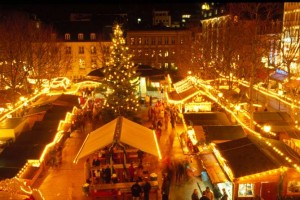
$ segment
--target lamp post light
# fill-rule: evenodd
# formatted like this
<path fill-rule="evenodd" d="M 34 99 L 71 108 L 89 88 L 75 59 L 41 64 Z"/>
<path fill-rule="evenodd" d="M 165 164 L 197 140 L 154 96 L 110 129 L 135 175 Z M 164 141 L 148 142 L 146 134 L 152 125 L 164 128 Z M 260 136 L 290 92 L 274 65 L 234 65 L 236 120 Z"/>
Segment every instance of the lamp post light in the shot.
<path fill-rule="evenodd" d="M 271 130 L 271 126 L 269 125 L 264 125 L 263 128 L 264 132 L 269 133 Z"/>
<path fill-rule="evenodd" d="M 223 93 L 219 92 L 218 95 L 219 98 L 222 98 L 223 97 Z"/>
<path fill-rule="evenodd" d="M 241 108 L 239 104 L 238 103 L 235 107 L 235 109 L 237 113 L 236 114 L 238 115 L 240 108 Z"/>
<path fill-rule="evenodd" d="M 283 94 L 283 91 L 282 90 L 278 90 L 279 100 L 279 112 L 280 110 L 280 102 L 281 102 L 280 98 Z"/>

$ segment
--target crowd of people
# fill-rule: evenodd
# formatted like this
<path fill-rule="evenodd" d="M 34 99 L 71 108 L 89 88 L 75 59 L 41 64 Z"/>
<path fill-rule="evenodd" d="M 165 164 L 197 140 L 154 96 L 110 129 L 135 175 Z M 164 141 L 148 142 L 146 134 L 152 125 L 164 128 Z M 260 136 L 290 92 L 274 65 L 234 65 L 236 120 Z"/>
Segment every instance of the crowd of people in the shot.
<path fill-rule="evenodd" d="M 214 194 L 210 189 L 207 185 L 206 190 L 202 191 L 202 196 L 199 198 L 198 190 L 196 189 L 194 189 L 193 194 L 192 192 L 191 199 L 194 200 L 215 200 Z M 223 193 L 220 199 L 221 200 L 228 200 L 228 195 L 225 188 L 223 188 Z"/>

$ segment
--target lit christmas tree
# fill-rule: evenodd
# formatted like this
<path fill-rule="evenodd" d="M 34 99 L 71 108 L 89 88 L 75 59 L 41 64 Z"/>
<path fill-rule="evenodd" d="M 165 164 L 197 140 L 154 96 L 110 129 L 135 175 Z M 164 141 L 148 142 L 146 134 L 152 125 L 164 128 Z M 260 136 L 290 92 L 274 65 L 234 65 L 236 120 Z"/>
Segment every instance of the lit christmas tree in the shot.
<path fill-rule="evenodd" d="M 128 48 L 125 43 L 125 40 L 123 36 L 123 32 L 120 25 L 118 24 L 114 26 L 114 32 L 112 40 L 113 44 L 110 48 L 110 56 L 105 68 L 103 71 L 105 76 L 103 83 L 107 86 L 108 90 L 109 91 L 105 94 L 106 100 L 104 104 L 103 112 L 109 113 L 111 117 L 115 117 L 120 115 L 125 117 L 132 118 L 136 113 L 138 111 L 139 105 L 137 90 L 139 82 L 139 78 L 136 72 L 136 68 L 131 60 L 133 56 L 128 52 Z"/>

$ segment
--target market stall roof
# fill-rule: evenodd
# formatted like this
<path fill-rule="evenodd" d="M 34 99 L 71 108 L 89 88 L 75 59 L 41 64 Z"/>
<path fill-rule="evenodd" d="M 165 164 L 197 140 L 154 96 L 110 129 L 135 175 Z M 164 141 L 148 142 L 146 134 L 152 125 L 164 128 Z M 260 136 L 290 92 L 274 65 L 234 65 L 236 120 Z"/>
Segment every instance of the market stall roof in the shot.
<path fill-rule="evenodd" d="M 46 95 L 42 96 L 35 102 L 30 106 L 41 106 L 50 104 L 54 105 L 69 106 L 79 106 L 78 99 L 79 98 L 75 95 L 62 94 L 58 95 Z"/>
<path fill-rule="evenodd" d="M 294 151 L 280 141 L 273 140 L 267 139 L 262 140 L 254 136 L 249 136 L 240 139 L 234 140 L 227 142 L 216 144 L 216 147 L 219 151 L 222 156 L 227 162 L 233 173 L 235 178 L 238 178 L 271 170 L 280 168 L 282 166 L 292 167 L 290 163 L 282 156 L 276 153 L 266 142 L 267 141 L 269 142 L 277 148 L 281 150 L 285 153 L 289 154 Z M 295 155 L 292 156 L 298 164 L 299 160 L 299 156 Z"/>
<path fill-rule="evenodd" d="M 6 118 L 6 119 L 0 122 L 0 129 L 13 129 L 15 128 L 23 122 L 25 120 L 22 118 Z"/>
<path fill-rule="evenodd" d="M 40 157 L 47 144 L 53 141 L 54 138 L 57 131 L 57 128 L 60 120 L 64 119 L 67 111 L 72 111 L 72 107 L 58 106 L 53 105 L 50 110 L 47 111 L 42 121 L 37 121 L 34 125 L 30 131 L 26 131 L 20 134 L 14 143 L 4 149 L 0 156 L 0 179 L 11 178 L 17 175 L 17 174 L 24 166 L 29 159 L 37 160 L 41 158 Z"/>
<path fill-rule="evenodd" d="M 159 78 L 162 74 L 164 77 L 165 72 L 164 70 L 152 67 L 153 66 L 145 65 L 138 65 L 137 68 L 136 72 L 140 75 L 139 76 L 146 77 L 159 76 Z"/>
<path fill-rule="evenodd" d="M 293 120 L 287 112 L 267 112 L 263 111 L 261 112 L 254 112 L 253 114 L 253 118 L 257 123 L 262 125 L 267 123 L 272 126 L 275 125 L 277 126 L 288 125 L 294 124 Z"/>
<path fill-rule="evenodd" d="M 200 93 L 199 89 L 198 89 L 194 87 L 190 87 L 189 89 L 182 91 L 184 92 L 179 93 L 175 90 L 170 92 L 168 92 L 168 99 L 172 101 L 179 102 L 179 103 L 183 101 L 184 102 Z"/>
<path fill-rule="evenodd" d="M 246 137 L 246 134 L 243 129 L 242 126 L 225 126 L 221 125 L 219 126 L 203 126 L 203 128 L 207 142 L 212 142 L 216 143 L 216 141 L 226 141 L 238 139 L 245 137 Z"/>
<path fill-rule="evenodd" d="M 253 117 L 256 122 L 262 126 L 265 124 L 267 124 L 271 126 L 271 131 L 275 133 L 285 133 L 289 136 L 288 137 L 296 139 L 300 139 L 300 131 L 292 125 L 294 125 L 294 122 L 287 112 L 253 112 Z"/>
<path fill-rule="evenodd" d="M 200 126 L 209 125 L 219 125 L 230 126 L 231 124 L 227 117 L 225 113 L 221 112 L 201 112 L 197 113 L 183 113 L 184 119 L 187 125 L 191 125 L 192 126 L 196 125 Z"/>
<path fill-rule="evenodd" d="M 158 145 L 154 131 L 150 129 L 132 121 L 127 119 L 121 116 L 112 121 L 97 129 L 88 134 L 74 161 L 75 163 L 80 159 L 93 153 L 111 144 L 120 142 L 139 149 L 145 152 L 156 156 L 161 158 L 160 150 Z"/>
<path fill-rule="evenodd" d="M 218 163 L 217 159 L 215 158 L 214 154 L 210 153 L 206 154 L 200 154 L 199 157 L 200 157 L 207 172 L 212 183 L 214 184 L 227 182 L 228 180 L 227 176 L 223 171 L 221 167 Z"/>

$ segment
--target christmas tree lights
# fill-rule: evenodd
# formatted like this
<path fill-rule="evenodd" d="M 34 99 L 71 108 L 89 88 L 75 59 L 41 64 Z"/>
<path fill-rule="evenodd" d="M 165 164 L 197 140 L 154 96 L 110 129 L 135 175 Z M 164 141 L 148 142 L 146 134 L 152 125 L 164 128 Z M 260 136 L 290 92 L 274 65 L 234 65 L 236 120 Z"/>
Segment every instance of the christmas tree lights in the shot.
<path fill-rule="evenodd" d="M 103 82 L 112 92 L 106 94 L 106 104 L 103 108 L 110 112 L 115 117 L 121 115 L 127 117 L 134 115 L 137 111 L 139 106 L 137 91 L 139 80 L 136 72 L 136 68 L 131 60 L 132 55 L 130 55 L 123 36 L 123 32 L 120 25 L 118 24 L 114 26 L 113 37 L 113 44 L 110 48 L 110 55 L 108 61 L 104 70 L 105 77 Z"/>

